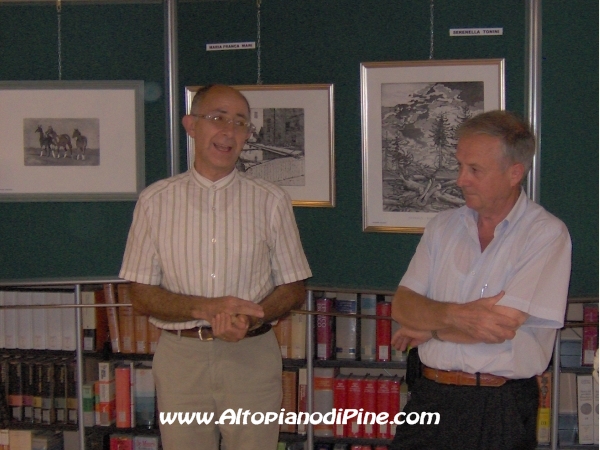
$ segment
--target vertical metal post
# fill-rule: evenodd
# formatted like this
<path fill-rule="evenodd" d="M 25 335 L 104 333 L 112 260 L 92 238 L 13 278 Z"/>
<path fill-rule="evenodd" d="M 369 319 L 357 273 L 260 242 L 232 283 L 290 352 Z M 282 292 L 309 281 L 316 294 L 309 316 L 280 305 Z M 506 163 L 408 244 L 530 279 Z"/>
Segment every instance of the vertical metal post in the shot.
<path fill-rule="evenodd" d="M 542 0 L 526 0 L 526 58 L 525 65 L 527 69 L 526 78 L 526 110 L 525 114 L 527 119 L 531 126 L 536 137 L 536 150 L 532 167 L 527 179 L 526 190 L 529 198 L 539 203 L 540 195 L 540 171 L 541 149 L 541 67 L 542 56 L 541 54 L 542 40 Z"/>
<path fill-rule="evenodd" d="M 179 120 L 178 69 L 177 36 L 177 0 L 165 0 L 165 66 L 165 76 L 167 111 L 168 141 L 167 149 L 168 159 L 168 168 L 170 176 L 178 174 L 180 166 L 179 137 Z"/>
<path fill-rule="evenodd" d="M 83 398 L 83 390 L 82 388 L 84 383 L 83 376 L 83 342 L 82 319 L 82 308 L 75 308 L 76 328 L 76 366 L 77 388 L 77 420 L 79 437 L 80 449 L 85 450 L 85 429 L 83 417 L 84 417 Z M 82 305 L 81 292 L 81 284 L 75 284 L 75 305 Z"/>
<path fill-rule="evenodd" d="M 553 364 L 552 371 L 552 385 L 551 408 L 551 427 L 550 446 L 551 450 L 556 450 L 558 447 L 558 422 L 560 398 L 559 394 L 560 378 L 560 353 L 561 331 L 559 328 L 556 334 L 552 364 Z"/>
<path fill-rule="evenodd" d="M 313 373 L 314 347 L 314 321 L 310 314 L 307 318 L 307 324 L 306 328 L 307 332 L 306 341 L 306 356 L 307 360 L 306 364 L 307 374 L 307 410 L 309 417 L 312 415 L 313 409 L 314 390 L 313 383 L 314 378 Z M 309 422 L 307 426 L 307 449 L 313 449 L 314 434 L 313 425 Z M 311 290 L 307 290 L 307 311 L 314 311 L 314 292 Z"/>

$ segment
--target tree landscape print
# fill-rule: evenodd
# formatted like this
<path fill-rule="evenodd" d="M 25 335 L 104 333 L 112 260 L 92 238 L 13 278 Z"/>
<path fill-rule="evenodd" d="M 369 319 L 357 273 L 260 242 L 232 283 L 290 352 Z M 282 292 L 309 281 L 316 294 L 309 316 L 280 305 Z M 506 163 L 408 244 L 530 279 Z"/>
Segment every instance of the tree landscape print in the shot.
<path fill-rule="evenodd" d="M 383 212 L 438 212 L 464 205 L 462 194 L 456 184 L 458 166 L 455 157 L 457 139 L 455 133 L 458 126 L 467 119 L 484 111 L 484 83 L 480 81 L 464 82 L 385 83 L 381 85 L 382 131 L 382 190 Z"/>

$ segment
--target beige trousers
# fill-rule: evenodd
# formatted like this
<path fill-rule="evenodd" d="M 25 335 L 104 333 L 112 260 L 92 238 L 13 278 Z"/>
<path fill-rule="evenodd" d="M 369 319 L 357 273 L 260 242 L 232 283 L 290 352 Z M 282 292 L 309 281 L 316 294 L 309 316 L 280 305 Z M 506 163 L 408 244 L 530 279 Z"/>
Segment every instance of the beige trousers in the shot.
<path fill-rule="evenodd" d="M 244 339 L 236 343 L 229 343 L 219 340 L 204 342 L 194 338 L 187 338 L 163 331 L 153 361 L 153 372 L 156 385 L 159 412 L 215 413 L 210 424 L 199 424 L 195 421 L 191 424 L 160 424 L 161 439 L 164 450 L 219 450 L 219 435 L 221 435 L 221 450 L 275 450 L 277 446 L 279 423 L 255 425 L 251 423 L 252 413 L 280 412 L 282 396 L 281 374 L 282 366 L 280 350 L 273 331 L 260 336 Z M 247 425 L 230 424 L 230 413 L 224 424 L 214 425 L 221 415 L 229 409 L 237 414 L 248 410 Z M 256 419 L 260 419 L 260 415 L 255 415 Z"/>

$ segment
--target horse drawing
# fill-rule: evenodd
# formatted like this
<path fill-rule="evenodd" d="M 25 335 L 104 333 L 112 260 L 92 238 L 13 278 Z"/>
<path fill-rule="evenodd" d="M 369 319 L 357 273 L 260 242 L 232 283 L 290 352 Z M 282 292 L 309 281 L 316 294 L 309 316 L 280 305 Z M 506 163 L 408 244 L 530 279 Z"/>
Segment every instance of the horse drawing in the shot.
<path fill-rule="evenodd" d="M 81 134 L 79 130 L 78 129 L 74 129 L 72 136 L 75 140 L 75 146 L 77 150 L 77 160 L 81 154 L 81 159 L 84 160 L 85 158 L 85 152 L 87 148 L 87 137 Z"/>
<path fill-rule="evenodd" d="M 46 156 L 49 156 L 50 154 L 51 149 L 52 139 L 44 134 L 43 130 L 41 125 L 40 124 L 35 131 L 35 132 L 40 134 L 39 139 L 41 151 L 40 152 L 40 156 L 44 156 L 44 151 L 46 151 Z"/>
<path fill-rule="evenodd" d="M 72 148 L 71 139 L 68 134 L 63 134 L 59 135 L 55 132 L 51 126 L 49 126 L 45 136 L 49 136 L 52 140 L 52 144 L 56 147 L 57 156 L 55 157 L 60 157 L 60 149 L 63 148 L 64 152 L 63 158 L 67 158 L 67 152 L 70 152 L 72 158 Z"/>

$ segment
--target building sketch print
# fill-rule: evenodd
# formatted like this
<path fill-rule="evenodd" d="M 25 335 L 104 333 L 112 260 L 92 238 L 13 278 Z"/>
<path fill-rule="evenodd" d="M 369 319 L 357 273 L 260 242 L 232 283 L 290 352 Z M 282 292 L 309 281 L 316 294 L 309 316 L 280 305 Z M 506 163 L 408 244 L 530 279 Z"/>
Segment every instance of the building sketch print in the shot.
<path fill-rule="evenodd" d="M 70 118 L 24 118 L 23 122 L 24 166 L 96 166 L 100 164 L 99 126 L 99 119 L 93 118 L 74 119 Z"/>
<path fill-rule="evenodd" d="M 256 130 L 248 140 L 243 149 L 238 162 L 238 169 L 281 186 L 305 186 L 305 149 L 304 126 L 304 108 L 257 108 L 251 110 L 251 121 L 256 126 Z"/>
<path fill-rule="evenodd" d="M 394 83 L 382 84 L 381 90 L 382 118 L 382 191 L 383 211 L 394 212 L 436 212 L 461 206 L 465 203 L 461 191 L 456 185 L 458 166 L 454 157 L 457 143 L 455 132 L 458 126 L 470 117 L 483 112 L 484 102 L 483 82 L 431 82 L 427 83 Z"/>

